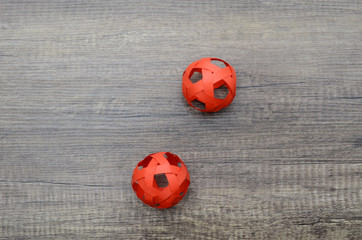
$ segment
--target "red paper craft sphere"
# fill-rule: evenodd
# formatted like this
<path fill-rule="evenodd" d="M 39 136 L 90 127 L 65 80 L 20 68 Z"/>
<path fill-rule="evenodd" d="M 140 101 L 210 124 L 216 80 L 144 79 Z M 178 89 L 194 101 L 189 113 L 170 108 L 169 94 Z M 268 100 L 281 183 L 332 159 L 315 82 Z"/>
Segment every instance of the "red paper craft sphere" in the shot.
<path fill-rule="evenodd" d="M 168 208 L 173 206 L 179 202 L 183 198 L 187 191 L 190 183 L 190 178 L 188 170 L 182 160 L 176 155 L 169 152 L 159 152 L 151 154 L 138 163 L 133 172 L 132 181 L 132 187 L 138 198 L 142 200 L 146 204 L 152 207 L 159 208 Z"/>
<path fill-rule="evenodd" d="M 232 66 L 220 59 L 214 58 L 203 58 L 190 64 L 185 71 L 183 75 L 183 81 L 182 86 L 183 94 L 187 102 L 194 108 L 203 112 L 216 112 L 229 105 L 235 97 L 236 89 L 236 73 Z M 221 87 L 223 87 L 223 84 L 226 91 L 228 91 L 226 97 L 215 96 L 215 91 Z M 197 79 L 193 78 L 194 73 L 203 75 Z M 222 63 L 224 66 L 220 67 L 214 64 L 216 62 Z"/>

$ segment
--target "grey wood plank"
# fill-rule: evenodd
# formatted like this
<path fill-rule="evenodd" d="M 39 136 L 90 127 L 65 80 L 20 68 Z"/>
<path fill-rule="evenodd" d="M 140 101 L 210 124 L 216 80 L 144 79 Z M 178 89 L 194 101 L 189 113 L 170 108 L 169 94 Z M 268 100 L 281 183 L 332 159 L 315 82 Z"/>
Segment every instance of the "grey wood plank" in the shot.
<path fill-rule="evenodd" d="M 360 1 L 279 1 L 102 1 L 4 1 L 0 1 L 0 238 L 5 239 L 314 239 L 361 239 L 362 217 L 361 191 L 362 137 L 362 6 Z M 189 168 L 191 183 L 189 191 L 181 202 L 171 209 L 159 210 L 143 205 L 133 193 L 130 183 L 133 169 L 146 155 L 158 151 L 170 151 L 180 156 Z M 215 114 L 201 114 L 187 105 L 181 93 L 181 76 L 188 63 L 207 56 L 219 57 L 227 61 L 235 68 L 238 79 L 236 99 L 229 107 Z"/>

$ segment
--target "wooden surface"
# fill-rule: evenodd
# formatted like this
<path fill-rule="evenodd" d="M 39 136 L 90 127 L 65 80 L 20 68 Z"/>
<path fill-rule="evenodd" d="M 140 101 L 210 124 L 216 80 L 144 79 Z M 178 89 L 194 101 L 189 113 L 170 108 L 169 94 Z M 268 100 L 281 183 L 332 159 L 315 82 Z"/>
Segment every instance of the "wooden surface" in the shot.
<path fill-rule="evenodd" d="M 19 1 L 1 0 L 0 5 L 0 238 L 21 239 L 258 239 L 361 239 L 362 219 L 361 187 L 362 141 L 362 1 L 296 1 L 85 1 Z M 147 155 L 158 151 L 170 151 L 180 156 L 188 167 L 191 178 L 189 192 L 177 206 L 167 210 L 153 209 L 141 203 L 130 188 L 131 174 L 137 163 Z M 210 56 L 222 58 L 234 66 L 238 79 L 237 95 L 230 107 L 214 114 L 203 114 L 192 109 L 184 101 L 181 90 L 181 76 L 188 64 L 200 58 Z"/>

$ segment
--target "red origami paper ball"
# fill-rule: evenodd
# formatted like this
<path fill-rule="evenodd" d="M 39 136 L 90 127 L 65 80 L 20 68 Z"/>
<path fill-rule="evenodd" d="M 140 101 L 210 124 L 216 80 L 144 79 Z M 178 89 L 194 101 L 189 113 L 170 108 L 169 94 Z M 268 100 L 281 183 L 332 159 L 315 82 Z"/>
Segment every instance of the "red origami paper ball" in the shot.
<path fill-rule="evenodd" d="M 235 96 L 236 90 L 236 73 L 232 66 L 220 59 L 214 58 L 203 58 L 190 64 L 183 74 L 183 81 L 182 86 L 183 94 L 187 102 L 194 108 L 203 112 L 216 112 L 226 107 L 231 103 Z M 223 96 L 218 95 L 219 90 L 228 93 Z M 220 63 L 224 66 L 219 67 Z"/>
<path fill-rule="evenodd" d="M 157 152 L 149 155 L 141 161 L 137 165 L 133 172 L 132 181 L 132 187 L 138 198 L 142 200 L 146 204 L 152 207 L 159 208 L 168 208 L 175 205 L 183 198 L 187 191 L 190 183 L 190 178 L 188 170 L 182 160 L 176 155 L 169 152 Z"/>

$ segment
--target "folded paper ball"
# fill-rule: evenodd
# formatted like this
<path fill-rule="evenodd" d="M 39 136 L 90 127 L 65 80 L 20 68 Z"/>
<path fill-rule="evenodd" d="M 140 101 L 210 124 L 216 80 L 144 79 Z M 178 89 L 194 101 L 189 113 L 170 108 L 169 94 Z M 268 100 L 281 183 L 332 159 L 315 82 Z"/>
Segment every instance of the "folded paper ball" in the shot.
<path fill-rule="evenodd" d="M 203 112 L 216 112 L 226 107 L 231 103 L 235 96 L 236 90 L 236 74 L 234 68 L 226 62 L 220 59 L 214 58 L 203 58 L 190 64 L 183 74 L 183 81 L 182 86 L 183 94 L 187 102 L 194 108 Z"/>
<path fill-rule="evenodd" d="M 152 207 L 159 208 L 168 208 L 177 204 L 185 195 L 188 189 L 190 182 L 190 176 L 185 164 L 183 162 L 178 156 L 169 152 L 157 152 L 149 155 L 141 161 L 137 165 L 133 172 L 132 181 L 132 187 L 138 198 L 146 204 Z"/>

